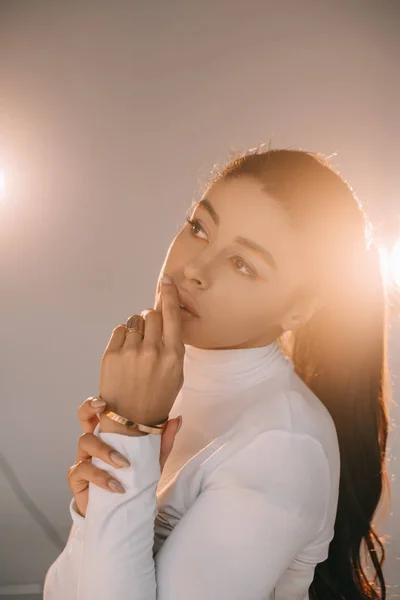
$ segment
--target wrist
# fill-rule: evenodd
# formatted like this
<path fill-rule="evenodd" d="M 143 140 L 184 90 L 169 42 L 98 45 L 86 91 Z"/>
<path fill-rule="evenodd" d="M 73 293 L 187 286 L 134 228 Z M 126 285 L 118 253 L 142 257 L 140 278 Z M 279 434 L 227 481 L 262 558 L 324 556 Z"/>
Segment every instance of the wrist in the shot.
<path fill-rule="evenodd" d="M 133 422 L 148 426 L 150 427 L 158 425 L 164 422 L 169 419 L 169 415 L 161 412 L 157 413 L 154 411 L 150 411 L 146 414 L 139 412 L 135 412 L 131 410 L 117 407 L 118 406 L 107 403 L 106 410 L 110 410 L 118 415 L 127 419 Z"/>
<path fill-rule="evenodd" d="M 140 431 L 136 429 L 130 428 L 114 421 L 102 413 L 100 416 L 100 433 L 117 433 L 122 435 L 126 435 L 132 437 L 139 437 L 149 435 L 148 433 Z"/>

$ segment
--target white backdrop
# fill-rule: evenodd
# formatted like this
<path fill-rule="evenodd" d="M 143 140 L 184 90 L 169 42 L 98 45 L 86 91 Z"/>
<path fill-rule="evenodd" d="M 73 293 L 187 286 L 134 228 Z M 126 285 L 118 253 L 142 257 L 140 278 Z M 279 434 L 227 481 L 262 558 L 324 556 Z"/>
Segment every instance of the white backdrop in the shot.
<path fill-rule="evenodd" d="M 29 497 L 22 500 L 6 477 L 0 474 L 0 585 L 43 583 L 46 570 L 60 552 L 27 510 L 30 497 L 65 543 L 71 524 L 68 509 L 70 495 L 65 474 L 75 458 L 79 429 L 75 411 L 80 402 L 97 392 L 100 359 L 113 327 L 133 313 L 153 305 L 155 284 L 167 247 L 183 222 L 185 210 L 214 163 L 225 159 L 231 148 L 242 149 L 271 141 L 273 147 L 297 147 L 336 155 L 335 162 L 366 205 L 369 216 L 382 233 L 399 211 L 398 157 L 400 89 L 400 12 L 397 0 L 307 1 L 204 0 L 84 2 L 0 0 L 0 71 L 1 128 L 0 165 L 5 171 L 6 193 L 0 208 L 0 398 L 1 404 L 0 449 Z M 389 585 L 399 584 L 400 536 L 399 481 L 393 480 L 391 516 L 381 525 L 381 532 L 390 535 L 385 572 Z M 394 395 L 399 402 L 398 375 L 400 371 L 399 322 L 392 324 L 390 344 Z M 391 432 L 391 474 L 398 473 L 400 439 L 396 430 Z M 392 408 L 393 420 L 400 410 Z"/>

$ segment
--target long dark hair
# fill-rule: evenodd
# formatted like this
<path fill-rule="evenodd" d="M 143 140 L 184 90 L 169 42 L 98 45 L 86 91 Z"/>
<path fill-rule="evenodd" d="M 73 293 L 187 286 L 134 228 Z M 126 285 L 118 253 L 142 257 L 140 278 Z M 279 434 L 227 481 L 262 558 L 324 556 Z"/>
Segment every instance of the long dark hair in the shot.
<path fill-rule="evenodd" d="M 387 361 L 387 306 L 377 247 L 368 243 L 368 224 L 365 213 L 352 189 L 323 155 L 296 150 L 262 150 L 257 148 L 234 156 L 225 167 L 219 169 L 208 184 L 225 179 L 247 176 L 260 181 L 266 191 L 291 212 L 297 225 L 306 228 L 315 250 L 314 270 L 317 283 L 323 281 L 329 291 L 324 306 L 301 328 L 282 335 L 279 341 L 294 363 L 295 371 L 326 406 L 335 423 L 339 444 L 341 467 L 338 505 L 333 538 L 330 544 L 328 558 L 317 565 L 309 592 L 312 600 L 364 600 L 386 598 L 386 588 L 382 568 L 385 557 L 384 545 L 376 532 L 372 521 L 385 487 L 390 492 L 385 460 L 388 429 L 388 402 L 390 394 Z M 368 557 L 375 571 L 371 582 L 368 578 L 363 559 Z"/>

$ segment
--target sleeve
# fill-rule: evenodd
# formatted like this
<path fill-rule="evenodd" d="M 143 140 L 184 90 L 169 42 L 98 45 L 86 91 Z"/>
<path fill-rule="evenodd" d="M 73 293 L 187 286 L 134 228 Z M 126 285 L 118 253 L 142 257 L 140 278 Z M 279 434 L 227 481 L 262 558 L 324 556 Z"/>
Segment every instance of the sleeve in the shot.
<path fill-rule="evenodd" d="M 317 535 L 324 525 L 330 496 L 330 479 L 327 459 L 321 445 L 309 436 L 280 431 L 269 431 L 258 435 L 252 442 L 219 465 L 208 477 L 203 491 L 173 529 L 153 559 L 154 523 L 156 512 L 156 487 L 158 482 L 159 448 L 156 436 L 128 438 L 114 434 L 99 434 L 109 443 L 128 456 L 133 466 L 126 469 L 115 469 L 127 490 L 126 494 L 118 495 L 99 488 L 90 489 L 90 499 L 86 519 L 78 595 L 50 595 L 44 600 L 84 600 L 117 598 L 121 600 L 197 600 L 227 598 L 231 600 L 264 600 L 273 590 L 280 577 L 298 553 Z M 98 460 L 98 467 L 114 470 Z M 76 545 L 76 565 L 79 561 L 79 549 Z"/>
<path fill-rule="evenodd" d="M 73 522 L 65 548 L 48 570 L 45 578 L 44 585 L 43 600 L 69 600 L 76 599 L 80 571 L 80 565 L 82 554 L 85 519 L 75 510 L 74 497 L 70 503 L 69 509 Z"/>
<path fill-rule="evenodd" d="M 281 576 L 296 556 L 324 527 L 330 496 L 330 478 L 327 458 L 320 443 L 309 436 L 293 434 L 285 431 L 269 431 L 258 435 L 251 443 L 219 466 L 208 480 L 205 489 L 171 532 L 156 556 L 157 600 L 197 600 L 225 598 L 231 600 L 263 600 L 271 594 Z"/>
<path fill-rule="evenodd" d="M 160 478 L 160 468 L 159 461 L 161 437 L 157 435 L 133 437 L 112 433 L 99 433 L 99 437 L 130 460 L 131 466 L 127 468 L 117 469 L 97 458 L 91 459 L 94 465 L 109 472 L 122 483 L 126 491 L 122 494 L 112 492 L 89 483 L 89 499 L 85 521 L 85 528 L 77 596 L 77 600 L 109 600 L 113 598 L 120 600 L 156 600 L 156 579 L 153 555 L 154 533 L 154 525 L 157 509 L 156 488 Z"/>
<path fill-rule="evenodd" d="M 130 460 L 131 467 L 118 469 L 97 458 L 91 459 L 94 465 L 107 471 L 124 485 L 126 492 L 122 494 L 112 492 L 89 483 L 89 500 L 85 519 L 76 512 L 73 499 L 69 505 L 73 524 L 66 547 L 47 572 L 44 587 L 44 600 L 103 600 L 113 598 L 120 600 L 156 600 L 156 580 L 153 554 L 154 534 L 154 524 L 156 513 L 156 489 L 160 476 L 159 458 L 161 438 L 157 435 L 133 437 L 112 433 L 98 433 L 99 427 L 94 432 L 109 445 L 118 450 Z"/>

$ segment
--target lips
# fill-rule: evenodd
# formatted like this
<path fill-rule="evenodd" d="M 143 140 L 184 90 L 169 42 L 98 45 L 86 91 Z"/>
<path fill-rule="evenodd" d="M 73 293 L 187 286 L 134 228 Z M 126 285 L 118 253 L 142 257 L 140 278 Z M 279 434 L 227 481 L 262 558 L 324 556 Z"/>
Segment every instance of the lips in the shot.
<path fill-rule="evenodd" d="M 178 290 L 178 292 L 179 304 L 189 310 L 189 312 L 193 314 L 194 316 L 199 317 L 198 311 L 197 310 L 195 306 L 194 300 L 187 295 L 189 294 L 185 294 Z"/>

